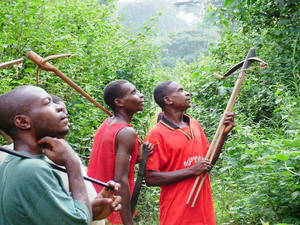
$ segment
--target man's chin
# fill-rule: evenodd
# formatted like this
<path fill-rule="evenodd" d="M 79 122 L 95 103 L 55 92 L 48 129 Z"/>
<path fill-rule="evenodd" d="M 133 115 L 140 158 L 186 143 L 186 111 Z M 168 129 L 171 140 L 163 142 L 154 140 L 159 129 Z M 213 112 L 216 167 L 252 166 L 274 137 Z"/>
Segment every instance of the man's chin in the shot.
<path fill-rule="evenodd" d="M 188 104 L 185 108 L 186 111 L 188 109 L 191 108 L 191 104 Z"/>
<path fill-rule="evenodd" d="M 58 132 L 52 135 L 51 136 L 51 137 L 60 138 L 64 139 L 65 137 L 69 132 L 69 128 L 65 128 L 65 129 Z"/>

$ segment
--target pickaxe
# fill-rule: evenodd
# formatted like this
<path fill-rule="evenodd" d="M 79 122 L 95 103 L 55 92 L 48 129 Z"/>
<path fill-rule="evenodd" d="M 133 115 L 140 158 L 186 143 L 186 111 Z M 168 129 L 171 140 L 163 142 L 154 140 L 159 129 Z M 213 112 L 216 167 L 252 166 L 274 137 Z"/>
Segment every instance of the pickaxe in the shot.
<path fill-rule="evenodd" d="M 59 75 L 57 74 L 59 76 L 63 79 L 71 86 L 77 90 L 78 88 L 84 93 L 88 96 L 90 96 L 81 89 L 74 83 L 76 87 L 72 86 L 72 81 L 66 77 L 55 67 L 48 63 L 50 65 L 45 65 L 44 69 L 46 70 L 46 68 L 53 72 L 55 71 L 59 71 Z M 113 188 L 110 186 L 106 183 L 92 178 L 87 176 L 83 176 L 84 179 L 93 183 L 107 188 L 111 190 Z M 14 151 L 1 147 L 0 146 L 0 151 L 3 152 L 23 158 L 31 159 L 31 157 L 27 156 L 24 155 L 16 151 Z M 21 59 L 14 60 L 9 62 L 3 63 L 0 64 L 0 69 L 5 68 L 9 66 L 22 63 L 25 60 L 21 58 Z M 50 56 L 46 58 L 39 63 L 43 64 L 46 64 L 49 60 L 63 57 L 67 57 L 71 55 L 69 54 L 61 54 L 63 55 L 58 55 Z M 51 167 L 62 172 L 67 173 L 66 169 L 57 165 L 52 163 L 48 163 Z M 12 143 L 12 139 L 3 131 L 0 128 L 0 135 L 4 136 L 6 140 L 10 143 Z M 40 59 L 38 58 L 39 56 L 33 52 L 29 55 L 32 57 L 36 60 Z M 38 77 L 38 72 L 39 70 L 37 68 L 37 79 Z M 98 104 L 104 109 L 99 103 Z"/>
<path fill-rule="evenodd" d="M 40 68 L 41 69 L 53 72 L 73 88 L 90 101 L 98 107 L 111 118 L 112 114 L 108 111 L 100 104 L 97 102 L 88 94 L 83 90 L 76 84 L 66 76 L 59 70 L 48 62 L 50 60 L 63 57 L 69 57 L 70 55 L 71 54 L 66 54 L 49 56 L 44 59 L 33 51 L 29 51 L 26 56 L 39 66 L 38 67 L 36 73 L 37 81 L 39 80 L 38 76 Z M 137 185 L 135 187 L 133 195 L 133 199 L 131 201 L 131 209 L 133 213 L 134 209 L 134 208 L 137 202 L 139 193 L 140 191 L 143 173 L 144 171 L 144 167 L 146 164 L 147 157 L 144 156 L 147 155 L 147 149 L 145 149 L 145 145 L 143 145 L 143 157 L 141 165 L 139 169 L 139 175 L 137 179 Z M 143 142 L 139 137 L 139 143 L 143 143 Z"/>
<path fill-rule="evenodd" d="M 39 69 L 42 69 L 47 71 L 51 71 L 53 72 L 63 80 L 70 86 L 95 105 L 99 108 L 110 117 L 111 115 L 112 117 L 112 113 L 105 109 L 101 104 L 96 101 L 87 93 L 82 89 L 79 86 L 66 76 L 57 68 L 48 62 L 49 60 L 64 57 L 70 56 L 70 54 L 65 54 L 59 55 L 49 56 L 44 59 L 33 51 L 29 51 L 26 55 L 31 60 L 38 65 L 37 74 L 37 81 L 38 79 L 38 73 Z"/>
<path fill-rule="evenodd" d="M 211 162 L 214 158 L 216 153 L 217 147 L 219 144 L 220 140 L 225 128 L 224 122 L 225 116 L 228 112 L 232 112 L 233 107 L 236 100 L 242 84 L 245 78 L 246 72 L 249 68 L 250 64 L 253 62 L 259 62 L 266 67 L 267 63 L 260 59 L 256 57 L 255 56 L 255 49 L 253 48 L 251 49 L 250 49 L 245 59 L 239 63 L 233 66 L 224 76 L 220 76 L 218 75 L 219 78 L 223 79 L 234 73 L 234 72 L 240 68 L 241 68 L 239 75 L 230 98 L 228 102 L 225 110 L 221 119 L 216 132 L 206 155 L 206 159 L 210 160 Z M 207 174 L 204 174 L 199 185 L 193 201 L 191 207 L 194 207 L 201 189 L 202 187 Z M 199 181 L 200 177 L 201 176 L 198 176 L 195 181 L 191 191 L 188 197 L 186 204 L 189 204 L 191 199 L 194 194 L 195 189 Z"/>

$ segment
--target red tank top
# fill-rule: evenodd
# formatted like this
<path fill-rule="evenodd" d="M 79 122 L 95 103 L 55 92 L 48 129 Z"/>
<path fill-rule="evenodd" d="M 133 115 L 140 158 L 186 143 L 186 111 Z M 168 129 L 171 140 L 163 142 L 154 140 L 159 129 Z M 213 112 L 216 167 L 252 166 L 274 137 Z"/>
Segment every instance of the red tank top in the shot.
<path fill-rule="evenodd" d="M 109 118 L 102 123 L 98 129 L 94 138 L 88 171 L 88 176 L 106 182 L 110 180 L 114 180 L 115 155 L 116 137 L 119 131 L 125 127 L 132 126 L 126 123 L 121 123 L 109 124 Z M 131 154 L 130 164 L 128 178 L 130 190 L 130 195 L 131 197 L 133 192 L 134 186 L 134 169 L 137 159 L 138 150 L 139 148 L 138 137 L 136 137 L 135 144 Z M 119 212 L 113 212 L 107 219 L 113 224 L 123 224 Z M 98 193 L 103 187 L 96 184 L 93 184 L 97 192 Z"/>

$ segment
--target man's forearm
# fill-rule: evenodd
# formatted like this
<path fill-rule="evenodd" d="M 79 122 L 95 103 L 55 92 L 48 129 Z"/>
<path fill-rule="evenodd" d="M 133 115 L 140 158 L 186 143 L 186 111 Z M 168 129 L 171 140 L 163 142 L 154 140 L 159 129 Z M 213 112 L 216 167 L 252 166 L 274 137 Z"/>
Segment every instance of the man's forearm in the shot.
<path fill-rule="evenodd" d="M 166 185 L 178 182 L 178 181 L 194 176 L 194 172 L 190 169 L 192 168 L 188 168 L 179 170 L 175 171 L 169 172 L 147 171 L 146 174 L 146 182 L 148 186 L 157 186 Z"/>
<path fill-rule="evenodd" d="M 120 194 L 122 198 L 122 203 L 121 201 L 122 206 L 122 210 L 121 208 L 120 213 L 124 225 L 133 225 L 133 217 L 132 213 L 130 209 L 131 209 L 130 204 L 130 191 L 128 182 L 121 182 Z"/>
<path fill-rule="evenodd" d="M 220 154 L 226 138 L 228 136 L 226 135 L 222 135 L 218 145 L 217 146 L 215 154 L 211 161 L 212 165 L 214 165 L 218 159 Z"/>
<path fill-rule="evenodd" d="M 87 191 L 84 182 L 82 174 L 80 162 L 75 160 L 69 160 L 71 161 L 67 162 L 65 166 L 67 171 L 69 184 L 69 188 L 73 199 L 76 200 L 80 201 L 86 205 L 89 210 L 90 214 L 90 216 L 92 216 L 91 207 L 88 197 Z"/>

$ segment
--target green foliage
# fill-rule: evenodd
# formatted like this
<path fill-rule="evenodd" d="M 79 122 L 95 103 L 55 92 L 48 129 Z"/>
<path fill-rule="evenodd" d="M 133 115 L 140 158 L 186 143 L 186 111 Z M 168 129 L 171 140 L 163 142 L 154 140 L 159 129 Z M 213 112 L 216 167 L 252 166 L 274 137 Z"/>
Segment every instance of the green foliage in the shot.
<path fill-rule="evenodd" d="M 18 58 L 23 57 L 28 50 L 34 50 L 43 57 L 54 54 L 71 52 L 73 56 L 68 59 L 59 59 L 51 62 L 99 102 L 103 105 L 102 95 L 104 86 L 109 82 L 115 79 L 126 79 L 133 82 L 141 92 L 145 94 L 145 99 L 151 99 L 151 91 L 154 80 L 151 76 L 152 64 L 156 61 L 157 49 L 147 41 L 153 35 L 150 26 L 144 26 L 134 35 L 130 34 L 120 26 L 119 21 L 114 17 L 115 9 L 111 4 L 100 5 L 97 1 L 92 0 L 84 1 L 75 0 L 67 1 L 32 1 L 16 0 L 14 1 L 1 1 L 0 6 L 0 61 L 7 61 Z M 69 139 L 72 145 L 82 156 L 88 158 L 90 151 L 92 138 L 95 130 L 104 119 L 107 116 L 82 97 L 52 73 L 48 73 L 43 71 L 40 76 L 41 83 L 39 85 L 51 93 L 62 97 L 66 102 L 72 123 L 72 129 Z M 0 71 L 1 81 L 1 94 L 19 85 L 30 84 L 35 85 L 35 66 L 29 59 L 22 66 L 18 71 L 8 68 Z M 147 116 L 150 114 L 151 102 L 147 100 L 146 105 L 147 110 L 137 116 L 137 120 L 145 123 L 135 123 L 142 136 L 146 133 Z"/>
<path fill-rule="evenodd" d="M 279 222 L 285 222 L 289 224 L 299 224 L 299 197 L 300 179 L 298 171 L 300 170 L 299 163 L 300 158 L 299 145 L 299 109 L 294 111 L 297 114 L 292 117 L 288 124 L 287 133 L 283 135 L 273 131 L 271 138 L 269 128 L 246 127 L 241 125 L 237 126 L 234 133 L 230 138 L 226 146 L 226 152 L 222 154 L 222 159 L 217 166 L 216 178 L 214 180 L 215 195 L 219 218 L 225 224 L 235 224 L 238 222 L 244 224 L 257 224 L 262 221 Z"/>
<path fill-rule="evenodd" d="M 181 76 L 181 82 L 193 96 L 195 106 L 189 112 L 201 121 L 209 137 L 213 136 L 218 122 L 232 91 L 237 76 L 218 81 L 211 75 L 217 72 L 222 74 L 233 65 L 243 59 L 250 47 L 256 47 L 258 57 L 269 63 L 266 69 L 257 68 L 247 73 L 247 78 L 243 85 L 234 109 L 237 125 L 225 145 L 225 150 L 216 166 L 212 177 L 216 212 L 218 224 L 300 224 L 300 199 L 299 195 L 300 185 L 300 175 L 299 138 L 300 126 L 299 121 L 300 89 L 299 62 L 300 58 L 299 51 L 299 1 L 269 1 L 259 0 L 257 1 L 225 1 L 224 7 L 215 13 L 219 16 L 219 24 L 225 25 L 220 42 L 210 49 L 210 56 L 200 58 L 198 62 L 189 65 L 179 64 L 175 71 Z"/>
<path fill-rule="evenodd" d="M 143 183 L 137 207 L 137 215 L 134 220 L 137 224 L 144 225 L 159 225 L 159 200 L 160 188 L 156 187 L 152 187 L 151 189 L 148 187 Z"/>
<path fill-rule="evenodd" d="M 155 114 L 159 111 L 150 100 L 153 88 L 158 82 L 168 79 L 179 81 L 193 96 L 193 106 L 188 112 L 200 121 L 209 137 L 213 136 L 218 122 L 232 91 L 236 76 L 232 76 L 224 80 L 217 80 L 212 74 L 223 73 L 234 64 L 242 60 L 251 46 L 257 48 L 257 56 L 268 63 L 268 67 L 264 69 L 256 68 L 248 72 L 234 109 L 236 116 L 236 126 L 225 145 L 223 153 L 212 174 L 215 208 L 218 224 L 300 224 L 300 151 L 300 82 L 299 69 L 300 65 L 299 0 L 246 0 L 226 0 L 222 8 L 215 11 L 215 17 L 219 18 L 217 25 L 223 28 L 222 36 L 217 45 L 209 47 L 208 56 L 202 56 L 194 63 L 177 62 L 174 69 L 163 67 L 157 61 L 159 50 L 149 42 L 153 33 L 151 26 L 144 26 L 133 35 L 124 30 L 115 16 L 114 6 L 110 4 L 100 5 L 98 1 L 91 0 L 81 1 L 77 0 L 61 1 L 15 0 L 0 2 L 0 62 L 23 57 L 26 51 L 31 49 L 43 56 L 60 53 L 71 52 L 73 56 L 67 59 L 60 59 L 53 61 L 56 66 L 102 104 L 102 90 L 107 83 L 115 79 L 127 79 L 133 82 L 145 96 L 146 103 L 144 112 L 138 113 L 133 122 L 140 135 L 144 136 L 149 129 L 155 122 Z M 48 91 L 61 97 L 66 101 L 72 123 L 72 129 L 69 139 L 72 145 L 84 159 L 88 158 L 94 131 L 106 116 L 51 73 L 42 72 L 40 86 Z M 34 75 L 35 65 L 28 60 L 17 70 L 9 68 L 0 71 L 1 94 L 22 84 L 36 84 Z M 138 205 L 138 215 L 136 219 L 138 224 L 158 224 L 158 188 L 148 188 L 144 186 Z M 200 5 L 198 0 L 184 2 L 185 7 Z M 174 37 L 169 46 L 178 43 L 186 38 L 185 33 L 182 38 Z M 199 26 L 199 30 L 194 33 L 199 34 L 204 27 Z M 198 54 L 195 50 L 193 57 Z"/>

